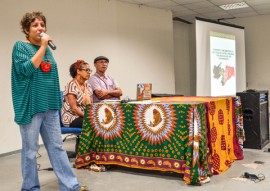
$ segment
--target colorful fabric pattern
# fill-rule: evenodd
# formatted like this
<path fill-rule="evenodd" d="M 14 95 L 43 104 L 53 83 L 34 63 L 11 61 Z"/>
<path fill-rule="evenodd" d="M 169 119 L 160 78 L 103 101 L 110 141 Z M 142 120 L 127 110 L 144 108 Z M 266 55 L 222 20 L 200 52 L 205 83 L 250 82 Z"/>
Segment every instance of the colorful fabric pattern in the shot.
<path fill-rule="evenodd" d="M 208 146 L 207 137 L 205 103 L 184 103 L 180 104 L 176 103 L 170 104 L 163 103 L 149 104 L 99 104 L 91 104 L 86 107 L 83 128 L 76 161 L 76 168 L 85 167 L 93 162 L 97 164 L 112 164 L 134 168 L 153 170 L 167 171 L 184 174 L 183 178 L 186 184 L 199 185 L 201 184 L 200 180 L 211 175 L 208 164 L 207 155 Z"/>
<path fill-rule="evenodd" d="M 243 147 L 242 147 L 245 136 L 244 137 L 243 121 L 240 98 L 238 97 L 171 97 L 169 98 L 159 98 L 153 99 L 163 102 L 187 102 L 191 101 L 198 102 L 202 102 L 206 103 L 207 111 L 208 136 L 209 146 L 210 151 L 209 164 L 213 164 L 211 171 L 215 174 L 220 174 L 227 170 L 235 160 L 239 160 L 243 159 Z"/>
<path fill-rule="evenodd" d="M 235 110 L 235 120 L 236 128 L 236 132 L 238 139 L 239 144 L 241 148 L 242 150 L 243 148 L 243 143 L 245 140 L 245 132 L 243 126 L 243 116 L 241 100 L 239 96 L 237 96 L 234 98 Z"/>

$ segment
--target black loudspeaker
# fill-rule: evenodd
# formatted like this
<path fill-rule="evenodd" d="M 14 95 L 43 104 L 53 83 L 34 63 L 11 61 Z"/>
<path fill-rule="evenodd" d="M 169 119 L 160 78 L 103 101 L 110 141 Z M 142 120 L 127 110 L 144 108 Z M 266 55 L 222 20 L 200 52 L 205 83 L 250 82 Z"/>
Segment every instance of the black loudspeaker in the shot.
<path fill-rule="evenodd" d="M 268 102 L 268 91 L 260 91 L 248 90 L 244 92 L 238 92 L 236 95 L 240 97 L 242 105 L 243 117 L 243 124 L 245 132 L 246 140 L 244 143 L 244 148 L 258 149 L 262 149 L 265 145 L 269 143 L 269 114 L 268 107 L 269 103 Z"/>

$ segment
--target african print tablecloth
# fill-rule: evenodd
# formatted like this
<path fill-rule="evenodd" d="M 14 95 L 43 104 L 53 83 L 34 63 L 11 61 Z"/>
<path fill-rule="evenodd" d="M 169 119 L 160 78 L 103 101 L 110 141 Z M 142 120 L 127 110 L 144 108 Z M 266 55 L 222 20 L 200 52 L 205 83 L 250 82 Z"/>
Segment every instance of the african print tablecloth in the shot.
<path fill-rule="evenodd" d="M 158 100 L 162 103 L 163 102 L 180 102 L 197 101 L 206 103 L 207 111 L 208 135 L 210 153 L 211 157 L 209 157 L 209 163 L 213 165 L 211 171 L 215 174 L 220 174 L 227 170 L 231 165 L 233 161 L 243 159 L 243 142 L 245 138 L 244 133 L 243 122 L 243 118 L 241 104 L 239 97 L 165 97 L 161 98 L 156 98 L 152 100 Z"/>
<path fill-rule="evenodd" d="M 183 178 L 186 184 L 201 185 L 201 179 L 211 175 L 208 164 L 207 155 L 208 148 L 206 126 L 206 113 L 205 103 L 170 103 L 134 104 L 108 104 L 104 103 L 87 105 L 84 118 L 83 129 L 78 149 L 78 153 L 76 163 L 77 168 L 85 167 L 93 162 L 97 164 L 113 164 L 127 167 L 151 170 L 167 171 L 184 174 Z"/>

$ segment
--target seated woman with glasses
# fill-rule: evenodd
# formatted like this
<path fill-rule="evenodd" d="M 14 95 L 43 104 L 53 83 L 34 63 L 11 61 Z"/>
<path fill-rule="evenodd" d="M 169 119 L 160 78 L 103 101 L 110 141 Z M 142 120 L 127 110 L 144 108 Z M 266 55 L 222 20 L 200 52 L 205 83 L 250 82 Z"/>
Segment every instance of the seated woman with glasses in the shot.
<path fill-rule="evenodd" d="M 92 90 L 91 85 L 87 82 L 89 78 L 92 71 L 90 68 L 89 64 L 82 60 L 78 60 L 77 62 L 73 63 L 70 67 L 69 71 L 71 76 L 73 79 L 67 84 L 63 93 L 62 119 L 62 122 L 64 126 L 69 127 L 82 127 L 84 112 L 85 106 L 88 104 L 93 102 L 93 94 Z"/>

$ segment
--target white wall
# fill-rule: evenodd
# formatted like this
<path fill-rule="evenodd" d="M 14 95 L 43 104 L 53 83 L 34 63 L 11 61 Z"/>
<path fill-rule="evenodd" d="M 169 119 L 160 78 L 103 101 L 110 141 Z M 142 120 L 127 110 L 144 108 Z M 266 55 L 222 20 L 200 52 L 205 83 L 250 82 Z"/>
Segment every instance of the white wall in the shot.
<path fill-rule="evenodd" d="M 266 90 L 270 91 L 270 32 L 270 26 L 269 22 L 270 18 L 270 15 L 266 15 L 262 16 L 259 16 L 240 19 L 236 19 L 229 22 L 245 27 L 245 32 L 246 54 L 246 66 L 247 88 L 250 89 L 262 90 Z"/>
<path fill-rule="evenodd" d="M 193 24 L 188 24 L 177 21 L 173 22 L 174 51 L 175 73 L 175 90 L 177 94 L 181 94 L 187 96 L 196 96 L 196 60 L 195 37 L 195 29 Z"/>
<path fill-rule="evenodd" d="M 103 55 L 107 56 L 110 60 L 108 74 L 116 78 L 124 93 L 123 97 L 128 96 L 135 99 L 136 91 L 136 84 L 139 82 L 151 82 L 153 85 L 153 93 L 175 93 L 174 75 L 173 42 L 173 29 L 172 16 L 170 11 L 155 9 L 118 2 L 114 0 L 26 0 L 0 0 L 0 23 L 1 27 L 0 44 L 1 72 L 0 79 L 2 83 L 0 85 L 1 92 L 0 97 L 0 126 L 1 130 L 0 137 L 0 154 L 10 152 L 21 149 L 21 141 L 18 125 L 14 123 L 14 117 L 11 94 L 11 53 L 14 42 L 25 38 L 20 28 L 20 20 L 25 13 L 31 11 L 42 11 L 45 15 L 47 19 L 47 33 L 51 35 L 55 44 L 57 45 L 57 49 L 53 52 L 59 68 L 60 84 L 62 89 L 71 78 L 68 73 L 69 66 L 78 59 L 83 59 L 91 64 L 96 56 Z"/>

